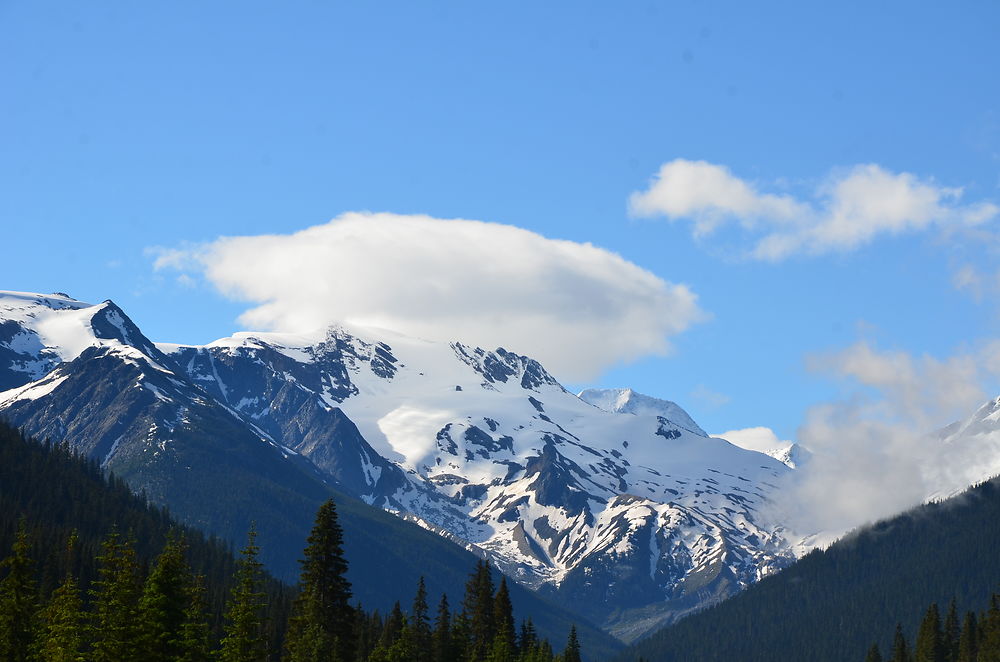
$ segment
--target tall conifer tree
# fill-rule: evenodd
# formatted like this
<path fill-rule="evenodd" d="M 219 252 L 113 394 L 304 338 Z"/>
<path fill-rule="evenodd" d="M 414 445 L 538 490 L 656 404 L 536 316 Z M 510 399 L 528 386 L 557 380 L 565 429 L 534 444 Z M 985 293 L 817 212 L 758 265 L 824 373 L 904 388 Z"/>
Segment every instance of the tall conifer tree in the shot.
<path fill-rule="evenodd" d="M 495 634 L 494 621 L 494 590 L 491 567 L 487 561 L 478 561 L 476 568 L 466 586 L 466 593 L 463 609 L 468 625 L 468 649 L 467 654 L 468 662 L 484 662 L 492 647 Z"/>
<path fill-rule="evenodd" d="M 72 559 L 77 545 L 77 535 L 73 531 L 67 545 L 65 564 L 67 569 L 63 582 L 53 593 L 49 603 L 42 613 L 43 627 L 42 638 L 39 647 L 39 659 L 43 662 L 82 662 L 84 648 L 87 636 L 83 604 L 76 578 L 73 573 Z"/>
<path fill-rule="evenodd" d="M 948 612 L 942 627 L 942 641 L 943 653 L 945 662 L 957 662 L 960 633 L 960 626 L 956 601 L 954 598 L 950 601 Z"/>
<path fill-rule="evenodd" d="M 147 578 L 139 604 L 139 617 L 141 625 L 141 654 L 145 662 L 172 662 L 182 655 L 183 648 L 183 631 L 192 597 L 191 591 L 192 577 L 185 556 L 185 544 L 178 534 L 172 533 Z"/>
<path fill-rule="evenodd" d="M 204 577 L 199 575 L 192 578 L 187 590 L 188 594 L 188 601 L 181 630 L 181 652 L 176 662 L 208 662 L 212 659 L 210 645 L 210 631 L 207 619 L 206 591 L 204 581 Z"/>
<path fill-rule="evenodd" d="M 562 655 L 562 662 L 581 662 L 581 651 L 578 639 L 576 628 L 574 624 L 571 628 L 568 638 L 566 649 Z"/>
<path fill-rule="evenodd" d="M 959 644 L 957 662 L 976 662 L 978 647 L 978 625 L 976 615 L 972 612 L 968 612 L 963 622 L 962 628 L 959 639 Z"/>
<path fill-rule="evenodd" d="M 221 662 L 264 662 L 267 657 L 267 641 L 263 629 L 263 624 L 266 596 L 261 589 L 262 577 L 262 564 L 258 561 L 259 549 L 256 543 L 256 528 L 252 525 L 248 535 L 248 541 L 237 563 L 235 582 L 227 608 L 226 615 L 225 635 L 222 641 L 218 657 Z"/>
<path fill-rule="evenodd" d="M 937 604 L 933 603 L 928 609 L 918 631 L 913 659 L 917 662 L 945 662 L 943 654 L 941 621 Z"/>
<path fill-rule="evenodd" d="M 11 555 L 0 564 L 7 574 L 0 583 L 0 658 L 5 662 L 26 662 L 31 659 L 32 648 L 36 633 L 38 611 L 36 586 L 34 578 L 34 563 L 28 554 L 29 545 L 26 522 L 22 518 L 19 523 Z"/>
<path fill-rule="evenodd" d="M 300 595 L 296 600 L 286 642 L 287 659 L 296 662 L 317 662 L 332 659 L 348 662 L 354 659 L 354 614 L 350 606 L 351 586 L 346 577 L 347 563 L 343 553 L 343 535 L 333 501 L 329 500 L 320 507 L 301 562 Z"/>
<path fill-rule="evenodd" d="M 137 658 L 140 630 L 137 615 L 141 588 L 138 563 L 132 541 L 121 537 L 117 532 L 112 532 L 102 545 L 102 553 L 98 560 L 100 564 L 98 579 L 92 592 L 94 604 L 92 618 L 95 636 L 91 659 L 95 662 L 118 662 Z"/>
<path fill-rule="evenodd" d="M 424 578 L 420 576 L 417 589 L 411 609 L 410 627 L 411 627 L 416 662 L 430 662 L 432 658 L 432 634 L 428 614 L 427 593 Z"/>
<path fill-rule="evenodd" d="M 897 623 L 893 643 L 893 650 L 891 662 L 912 662 L 909 652 L 909 649 L 901 624 Z"/>
<path fill-rule="evenodd" d="M 432 638 L 433 662 L 456 662 L 454 654 L 453 637 L 451 622 L 451 615 L 446 593 L 442 595 L 439 604 L 435 621 L 435 626 Z"/>

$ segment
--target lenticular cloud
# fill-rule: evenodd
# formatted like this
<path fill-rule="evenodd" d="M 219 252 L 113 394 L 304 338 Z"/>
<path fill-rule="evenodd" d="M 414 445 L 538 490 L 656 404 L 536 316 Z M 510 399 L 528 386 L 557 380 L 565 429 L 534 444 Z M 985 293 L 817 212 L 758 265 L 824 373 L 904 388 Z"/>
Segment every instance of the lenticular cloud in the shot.
<path fill-rule="evenodd" d="M 377 213 L 346 213 L 329 222 L 291 234 L 227 237 L 199 246 L 160 252 L 155 267 L 197 270 L 226 296 L 255 304 L 240 317 L 247 327 L 284 331 L 306 331 L 338 322 L 377 326 L 428 339 L 459 340 L 491 348 L 500 346 L 538 358 L 561 379 L 588 380 L 613 364 L 669 351 L 669 339 L 702 317 L 694 295 L 686 286 L 671 284 L 613 253 L 590 244 L 550 239 L 518 227 L 477 221 Z"/>

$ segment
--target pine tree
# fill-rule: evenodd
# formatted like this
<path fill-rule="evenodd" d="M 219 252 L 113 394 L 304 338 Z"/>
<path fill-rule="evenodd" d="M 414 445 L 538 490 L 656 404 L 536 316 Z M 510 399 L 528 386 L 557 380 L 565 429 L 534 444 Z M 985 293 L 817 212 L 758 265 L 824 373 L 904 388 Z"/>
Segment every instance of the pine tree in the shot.
<path fill-rule="evenodd" d="M 452 638 L 451 616 L 446 593 L 442 595 L 438 608 L 432 640 L 432 662 L 456 662 Z"/>
<path fill-rule="evenodd" d="M 979 628 L 977 662 L 1000 662 L 1000 596 L 992 595 L 991 604 L 989 609 L 979 622 Z"/>
<path fill-rule="evenodd" d="M 117 532 L 112 532 L 102 545 L 102 554 L 98 558 L 100 565 L 93 595 L 93 628 L 95 635 L 92 651 L 92 662 L 114 662 L 136 659 L 140 632 L 137 616 L 140 590 L 139 568 L 132 540 L 124 540 Z"/>
<path fill-rule="evenodd" d="M 933 602 L 928 609 L 918 631 L 913 658 L 915 662 L 944 662 L 942 639 L 941 621 L 937 604 Z"/>
<path fill-rule="evenodd" d="M 873 644 L 869 650 L 866 657 L 866 662 L 884 662 L 880 652 L 879 648 L 877 644 Z"/>
<path fill-rule="evenodd" d="M 974 612 L 968 612 L 965 617 L 959 639 L 958 653 L 957 662 L 976 662 L 978 647 L 978 626 L 976 617 Z"/>
<path fill-rule="evenodd" d="M 72 571 L 72 560 L 77 544 L 77 536 L 74 531 L 70 536 L 66 552 L 66 574 L 61 584 L 53 593 L 49 603 L 42 612 L 43 630 L 38 654 L 41 662 L 80 662 L 84 660 L 83 651 L 87 636 L 83 603 L 77 581 Z"/>
<path fill-rule="evenodd" d="M 184 555 L 186 548 L 183 540 L 176 533 L 171 535 L 147 578 L 139 604 L 139 619 L 141 626 L 141 649 L 144 662 L 171 662 L 182 655 L 183 630 L 191 601 L 191 572 Z"/>
<path fill-rule="evenodd" d="M 415 662 L 430 662 L 433 658 L 432 635 L 428 617 L 427 594 L 424 579 L 421 575 L 411 610 L 410 624 L 415 652 Z"/>
<path fill-rule="evenodd" d="M 897 623 L 894 636 L 892 657 L 890 662 L 912 662 L 910 657 L 909 650 L 905 636 L 903 632 L 901 624 Z"/>
<path fill-rule="evenodd" d="M 262 565 L 258 560 L 259 549 L 256 543 L 256 527 L 251 526 L 246 547 L 241 552 L 237 567 L 234 586 L 227 606 L 225 632 L 219 652 L 219 662 L 263 662 L 267 657 L 267 640 L 263 632 L 263 615 L 266 604 L 266 595 L 261 591 Z"/>
<path fill-rule="evenodd" d="M 517 644 L 512 605 L 508 588 L 505 577 L 501 577 L 500 585 L 494 598 L 494 611 L 493 616 L 495 631 L 495 640 L 502 640 L 501 649 L 510 651 L 511 655 L 517 654 Z"/>
<path fill-rule="evenodd" d="M 210 645 L 210 630 L 207 620 L 206 590 L 203 576 L 194 576 L 187 587 L 188 599 L 181 628 L 180 647 L 180 654 L 176 662 L 208 662 L 212 659 Z"/>
<path fill-rule="evenodd" d="M 468 623 L 469 648 L 467 652 L 468 662 L 484 662 L 492 648 L 495 633 L 494 620 L 494 592 L 491 567 L 488 562 L 478 560 L 476 569 L 467 583 L 465 600 L 463 604 L 463 611 Z"/>
<path fill-rule="evenodd" d="M 529 618 L 526 620 L 522 620 L 519 639 L 519 645 L 518 647 L 521 652 L 530 651 L 536 646 L 538 639 L 536 630 L 531 619 Z"/>
<path fill-rule="evenodd" d="M 568 639 L 566 648 L 562 655 L 562 662 L 581 662 L 581 652 L 578 640 L 576 628 L 574 624 L 571 628 Z"/>
<path fill-rule="evenodd" d="M 351 586 L 346 578 L 347 564 L 343 554 L 343 533 L 339 524 L 334 504 L 331 499 L 320 507 L 301 562 L 300 595 L 295 602 L 286 643 L 287 659 L 293 662 L 324 662 L 336 655 L 337 659 L 348 662 L 354 658 L 354 615 L 350 606 Z"/>
<path fill-rule="evenodd" d="M 945 619 L 942 630 L 942 644 L 945 662 L 957 662 L 960 634 L 960 627 L 957 610 L 956 600 L 953 598 L 950 603 L 948 613 Z"/>
<path fill-rule="evenodd" d="M 0 584 L 0 658 L 5 662 L 25 662 L 31 659 L 32 648 L 36 633 L 38 610 L 36 585 L 34 579 L 34 562 L 28 556 L 29 546 L 26 521 L 22 518 L 19 522 L 15 540 L 12 549 L 12 555 L 5 559 L 0 566 L 8 572 Z"/>

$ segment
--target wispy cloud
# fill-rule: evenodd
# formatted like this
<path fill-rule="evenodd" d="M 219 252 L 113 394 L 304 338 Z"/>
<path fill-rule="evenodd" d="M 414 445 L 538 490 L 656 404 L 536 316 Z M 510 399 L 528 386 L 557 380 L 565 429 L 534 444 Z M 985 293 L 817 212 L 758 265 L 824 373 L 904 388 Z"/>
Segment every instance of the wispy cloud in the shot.
<path fill-rule="evenodd" d="M 857 526 L 901 511 L 933 496 L 945 496 L 1000 472 L 1000 434 L 953 439 L 946 443 L 936 431 L 951 422 L 968 418 L 991 395 L 987 390 L 1000 372 L 1000 343 L 988 343 L 976 350 L 941 359 L 929 356 L 915 356 L 906 352 L 880 350 L 863 341 L 841 351 L 813 357 L 809 363 L 813 371 L 843 380 L 847 387 L 843 399 L 810 408 L 798 433 L 798 441 L 813 453 L 809 461 L 790 476 L 779 509 L 781 519 L 799 533 L 825 532 L 839 534 Z"/>
<path fill-rule="evenodd" d="M 646 190 L 634 192 L 629 199 L 629 211 L 635 217 L 664 217 L 668 219 L 691 221 L 694 236 L 704 237 L 727 225 L 736 224 L 751 238 L 753 246 L 746 252 L 751 258 L 776 262 L 794 255 L 814 255 L 856 249 L 881 236 L 920 231 L 935 227 L 946 229 L 979 225 L 997 217 L 1000 209 L 992 202 L 962 203 L 963 189 L 940 186 L 909 173 L 892 173 L 875 164 L 860 165 L 831 174 L 804 200 L 791 195 L 761 192 L 754 184 L 736 176 L 725 166 L 699 161 L 676 159 L 663 165 Z"/>
<path fill-rule="evenodd" d="M 490 347 L 501 346 L 539 358 L 561 379 L 587 380 L 613 364 L 670 351 L 669 339 L 703 317 L 694 293 L 684 285 L 672 284 L 613 253 L 590 244 L 550 239 L 517 227 L 479 221 L 377 213 L 346 213 L 327 223 L 290 234 L 226 237 L 209 243 L 155 251 L 155 268 L 203 274 L 207 281 L 228 297 L 253 304 L 240 319 L 250 328 L 303 331 L 342 321 L 377 326 L 428 339 L 460 340 Z"/>

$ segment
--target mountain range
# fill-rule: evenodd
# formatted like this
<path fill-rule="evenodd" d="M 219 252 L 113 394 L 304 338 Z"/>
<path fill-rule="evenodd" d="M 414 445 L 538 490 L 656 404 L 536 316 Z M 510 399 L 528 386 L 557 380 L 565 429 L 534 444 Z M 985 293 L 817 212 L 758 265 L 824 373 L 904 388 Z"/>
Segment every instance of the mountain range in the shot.
<path fill-rule="evenodd" d="M 46 295 L 0 292 L 0 415 L 36 437 L 49 437 L 95 459 L 188 523 L 231 540 L 241 540 L 250 518 L 259 524 L 265 563 L 280 577 L 295 576 L 295 553 L 317 503 L 332 491 L 344 497 L 347 512 L 370 537 L 359 559 L 386 545 L 399 567 L 414 567 L 416 556 L 448 574 L 442 559 L 458 552 L 489 558 L 507 575 L 542 598 L 628 642 L 730 595 L 794 562 L 794 546 L 779 523 L 767 520 L 766 507 L 802 455 L 795 448 L 747 449 L 709 435 L 678 405 L 623 389 L 569 392 L 537 361 L 502 348 L 489 350 L 458 342 L 431 342 L 376 328 L 338 325 L 305 334 L 241 333 L 201 346 L 152 343 L 115 303 L 85 304 L 62 294 Z M 387 522 L 416 525 L 399 530 Z"/>

